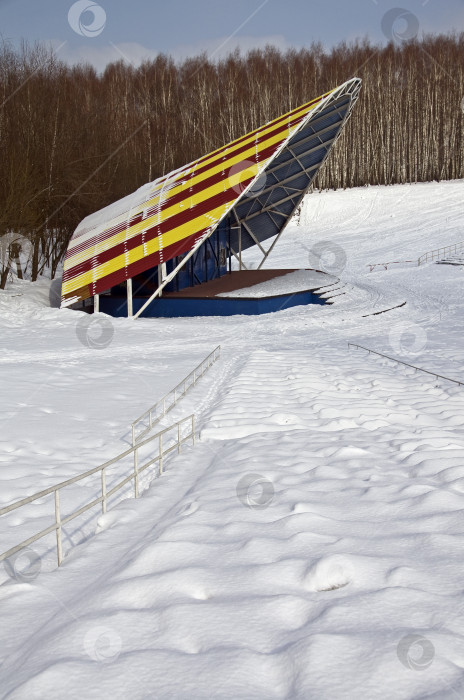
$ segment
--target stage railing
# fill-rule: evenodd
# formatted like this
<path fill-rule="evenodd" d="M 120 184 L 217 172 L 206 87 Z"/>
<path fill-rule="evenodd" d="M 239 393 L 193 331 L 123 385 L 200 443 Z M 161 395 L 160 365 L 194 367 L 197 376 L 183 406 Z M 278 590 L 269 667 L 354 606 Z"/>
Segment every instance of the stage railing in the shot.
<path fill-rule="evenodd" d="M 56 531 L 56 546 L 58 566 L 62 563 L 63 555 L 62 528 L 68 523 L 97 505 L 101 504 L 103 515 L 107 510 L 108 499 L 131 481 L 134 480 L 134 497 L 139 498 L 139 477 L 150 466 L 159 461 L 159 475 L 163 474 L 163 463 L 164 457 L 174 450 L 181 451 L 182 444 L 191 439 L 195 445 L 195 416 L 192 414 L 132 447 L 101 465 L 0 509 L 0 516 L 6 515 L 40 499 L 53 494 L 54 498 L 54 523 L 8 550 L 0 555 L 0 561 L 7 559 L 52 532 Z M 101 490 L 101 495 L 69 514 L 63 517 L 60 502 L 61 491 L 95 474 L 100 474 Z M 118 483 L 111 488 L 107 490 L 107 469 L 133 453 L 133 470 Z M 158 441 L 157 448 L 146 463 L 139 467 L 139 450 L 153 441 Z M 183 426 L 189 424 L 190 428 L 187 435 L 183 434 Z M 171 438 L 169 445 L 163 447 L 163 440 Z"/>
<path fill-rule="evenodd" d="M 220 357 L 221 346 L 219 345 L 173 389 L 148 409 L 131 424 L 133 446 L 145 435 L 152 430 L 153 426 L 165 416 L 177 403 L 196 383 L 216 360 Z M 136 432 L 140 424 L 146 421 L 149 423 L 136 435 Z"/>

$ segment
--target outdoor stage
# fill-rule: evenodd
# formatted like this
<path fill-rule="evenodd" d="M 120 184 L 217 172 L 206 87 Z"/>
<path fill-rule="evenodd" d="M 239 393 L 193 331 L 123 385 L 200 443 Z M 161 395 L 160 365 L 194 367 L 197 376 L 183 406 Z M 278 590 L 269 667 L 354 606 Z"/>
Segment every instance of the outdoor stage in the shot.
<path fill-rule="evenodd" d="M 278 269 L 280 270 L 247 270 L 235 271 L 211 281 L 174 292 L 168 292 L 153 300 L 142 313 L 141 317 L 177 317 L 235 315 L 239 314 L 252 315 L 275 312 L 297 306 L 314 304 L 322 305 L 328 302 L 319 295 L 325 288 L 338 282 L 337 278 L 326 273 L 314 270 Z M 127 300 L 125 296 L 106 295 L 102 294 L 100 298 L 100 311 L 113 316 L 127 317 Z M 138 296 L 134 288 L 133 311 L 135 314 L 147 301 L 147 296 Z"/>
<path fill-rule="evenodd" d="M 300 305 L 326 303 L 317 290 L 334 283 L 315 271 L 306 284 L 300 279 L 305 270 L 246 270 L 247 250 L 257 248 L 262 256 L 258 266 L 263 268 L 285 228 L 296 212 L 345 125 L 358 98 L 362 81 L 352 78 L 336 88 L 282 115 L 225 145 L 140 187 L 134 192 L 88 216 L 77 227 L 68 245 L 63 271 L 61 308 L 72 307 L 93 297 L 93 309 L 115 316 L 150 317 L 208 316 L 269 313 Z M 291 284 L 282 286 L 276 282 L 283 277 Z M 267 285 L 266 289 L 255 289 L 260 285 Z"/>

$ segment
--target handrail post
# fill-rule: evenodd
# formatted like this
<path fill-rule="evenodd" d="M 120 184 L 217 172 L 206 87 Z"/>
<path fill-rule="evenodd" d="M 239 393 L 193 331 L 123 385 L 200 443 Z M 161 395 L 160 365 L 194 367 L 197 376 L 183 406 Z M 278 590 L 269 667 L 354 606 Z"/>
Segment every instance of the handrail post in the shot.
<path fill-rule="evenodd" d="M 139 485 L 138 464 L 138 449 L 139 448 L 135 447 L 134 452 L 134 490 L 135 498 L 139 498 Z"/>
<path fill-rule="evenodd" d="M 106 474 L 105 469 L 102 469 L 101 474 L 102 497 L 102 513 L 105 514 L 107 510 L 106 488 Z"/>
<path fill-rule="evenodd" d="M 195 430 L 195 415 L 191 414 L 173 424 L 156 434 L 131 447 L 104 464 L 89 470 L 81 474 L 12 504 L 0 508 L 0 515 L 4 515 L 45 496 L 54 494 L 55 520 L 48 527 L 19 544 L 0 555 L 0 562 L 32 543 L 56 531 L 56 546 L 58 567 L 63 562 L 63 525 L 68 523 L 90 509 L 101 503 L 102 513 L 106 513 L 108 509 L 109 497 L 133 480 L 135 484 L 135 497 L 139 497 L 139 480 L 141 472 L 155 463 L 159 460 L 159 475 L 163 474 L 164 457 L 177 447 L 179 454 L 182 450 L 182 442 L 191 438 L 194 446 L 196 441 Z M 60 507 L 60 490 L 98 473 L 100 473 L 101 485 L 101 496 L 96 496 L 81 507 L 62 518 Z M 130 470 L 124 479 L 108 490 L 106 469 L 113 464 L 124 458 L 129 457 L 130 453 L 134 455 L 134 471 Z M 159 456 L 156 455 L 156 448 L 151 451 L 151 459 L 145 464 L 139 466 L 138 449 L 149 444 L 154 446 L 157 438 L 159 442 Z M 174 445 L 170 444 L 163 451 L 163 436 L 168 433 L 174 438 Z M 191 434 L 182 437 L 183 425 L 191 422 Z M 177 427 L 177 446 L 174 436 Z"/>
<path fill-rule="evenodd" d="M 59 488 L 55 492 L 55 521 L 56 529 L 57 551 L 57 558 L 58 566 L 60 566 L 63 558 L 62 545 L 62 533 L 61 524 L 60 503 Z"/>

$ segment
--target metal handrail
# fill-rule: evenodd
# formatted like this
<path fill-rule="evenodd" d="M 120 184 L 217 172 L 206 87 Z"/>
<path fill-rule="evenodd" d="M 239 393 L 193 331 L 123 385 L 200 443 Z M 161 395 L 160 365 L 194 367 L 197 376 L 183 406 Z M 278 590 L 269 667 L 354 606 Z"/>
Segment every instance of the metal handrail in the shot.
<path fill-rule="evenodd" d="M 192 414 L 139 443 L 101 465 L 91 469 L 72 478 L 62 482 L 0 509 L 0 516 L 5 515 L 45 496 L 55 494 L 55 523 L 8 550 L 0 555 L 0 562 L 50 533 L 56 530 L 56 540 L 58 567 L 63 559 L 62 534 L 62 527 L 72 520 L 101 502 L 102 506 L 102 514 L 106 513 L 108 499 L 115 493 L 132 480 L 134 480 L 134 497 L 139 498 L 139 476 L 143 471 L 156 462 L 159 461 L 159 474 L 163 474 L 163 458 L 176 448 L 179 454 L 183 443 L 190 439 L 195 445 L 195 416 Z M 72 513 L 61 519 L 60 498 L 60 491 L 65 488 L 99 472 L 101 473 L 101 495 Z M 134 457 L 134 471 L 108 491 L 106 485 L 106 469 L 132 453 Z M 158 449 L 155 454 L 141 467 L 138 463 L 138 451 L 144 446 L 157 439 L 159 440 Z M 175 444 L 163 449 L 163 436 L 177 428 Z M 182 437 L 182 425 L 190 421 L 192 431 Z"/>
<path fill-rule="evenodd" d="M 464 382 L 446 377 L 435 372 L 432 372 L 405 362 L 378 352 L 357 344 L 348 342 L 348 348 L 350 346 L 363 349 L 369 352 L 369 354 L 372 353 L 393 361 L 415 369 L 416 370 L 429 374 L 437 378 L 440 378 L 457 384 L 464 387 Z"/>
<path fill-rule="evenodd" d="M 456 253 L 458 249 L 464 248 L 464 241 L 458 243 L 447 246 L 425 253 L 418 258 L 417 263 L 419 267 L 422 262 L 427 262 L 430 258 L 433 262 L 434 258 L 439 259 L 440 255 L 446 255 L 452 252 Z"/>
<path fill-rule="evenodd" d="M 412 260 L 402 260 L 398 261 L 391 261 L 383 263 L 368 264 L 366 265 L 370 268 L 370 272 L 371 272 L 377 267 L 382 267 L 386 270 L 387 270 L 389 265 L 400 264 L 406 264 L 413 263 L 416 261 Z"/>
<path fill-rule="evenodd" d="M 193 370 L 178 384 L 169 392 L 148 409 L 131 424 L 132 434 L 132 445 L 135 446 L 136 442 L 149 432 L 157 422 L 169 412 L 186 393 L 220 356 L 221 345 L 219 345 Z M 137 424 L 145 420 L 148 416 L 148 425 L 136 436 L 136 428 Z M 156 414 L 161 407 L 161 413 Z M 199 376 L 196 375 L 200 372 Z"/>

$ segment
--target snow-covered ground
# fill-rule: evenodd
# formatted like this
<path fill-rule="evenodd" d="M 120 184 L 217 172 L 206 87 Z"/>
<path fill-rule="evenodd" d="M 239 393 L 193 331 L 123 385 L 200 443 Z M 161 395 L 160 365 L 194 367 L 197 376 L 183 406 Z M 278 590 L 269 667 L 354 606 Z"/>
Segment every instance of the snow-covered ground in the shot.
<path fill-rule="evenodd" d="M 3 568 L 0 590 L 0 698 L 225 698 L 244 699 L 458 698 L 464 696 L 464 572 L 461 561 L 464 542 L 464 388 L 346 346 L 351 341 L 450 377 L 464 379 L 464 267 L 447 265 L 401 266 L 369 273 L 369 264 L 417 259 L 425 251 L 464 240 L 464 181 L 309 194 L 298 226 L 291 224 L 268 259 L 267 268 L 322 267 L 342 281 L 333 286 L 333 306 L 299 307 L 259 317 L 124 320 L 48 308 L 48 283 L 17 283 L 0 295 L 0 372 L 2 389 L 0 447 L 0 504 L 7 504 L 105 461 L 128 446 L 130 422 L 165 393 L 220 342 L 222 357 L 164 420 L 166 425 L 195 411 L 201 440 L 168 459 L 164 476 L 153 481 L 140 500 L 124 499 L 104 516 L 65 528 L 65 562 L 55 570 L 52 541 L 34 543 L 33 552 Z M 0 552 L 49 522 L 53 503 L 45 501 L 0 519 Z M 249 250 L 248 263 L 257 264 L 260 258 Z M 71 505 L 81 503 L 82 493 L 77 489 Z"/>

